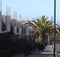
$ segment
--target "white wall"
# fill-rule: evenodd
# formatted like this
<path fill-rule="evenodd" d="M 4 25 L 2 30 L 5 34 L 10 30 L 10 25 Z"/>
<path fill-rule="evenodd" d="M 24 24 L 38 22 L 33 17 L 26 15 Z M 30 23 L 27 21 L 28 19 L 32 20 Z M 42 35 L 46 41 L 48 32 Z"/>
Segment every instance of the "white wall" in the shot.
<path fill-rule="evenodd" d="M 10 30 L 10 16 L 6 16 L 6 31 L 9 32 Z"/>
<path fill-rule="evenodd" d="M 17 26 L 14 26 L 14 32 L 16 35 L 17 31 Z"/>
<path fill-rule="evenodd" d="M 22 32 L 22 28 L 20 26 L 19 28 L 19 34 L 23 33 Z"/>

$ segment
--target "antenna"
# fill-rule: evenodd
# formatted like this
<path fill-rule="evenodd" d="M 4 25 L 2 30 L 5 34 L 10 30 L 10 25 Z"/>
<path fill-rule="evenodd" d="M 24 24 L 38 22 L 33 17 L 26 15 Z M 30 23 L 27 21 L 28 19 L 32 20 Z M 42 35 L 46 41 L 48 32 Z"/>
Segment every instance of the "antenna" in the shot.
<path fill-rule="evenodd" d="M 1 17 L 2 9 L 2 0 L 0 0 L 0 32 L 2 32 L 1 27 L 2 29 L 2 21 L 1 23 L 2 19 Z"/>
<path fill-rule="evenodd" d="M 0 11 L 2 11 L 2 0 L 0 0 Z"/>
<path fill-rule="evenodd" d="M 8 6 L 6 6 L 6 15 L 9 16 L 11 15 L 11 8 Z"/>

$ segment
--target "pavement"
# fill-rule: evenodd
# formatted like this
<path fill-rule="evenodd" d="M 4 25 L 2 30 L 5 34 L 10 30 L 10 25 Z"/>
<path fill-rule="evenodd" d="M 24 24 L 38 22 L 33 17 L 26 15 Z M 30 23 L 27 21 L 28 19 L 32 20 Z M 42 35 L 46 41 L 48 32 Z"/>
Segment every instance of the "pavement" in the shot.
<path fill-rule="evenodd" d="M 44 50 L 44 51 L 39 52 L 38 50 L 33 52 L 34 53 L 28 56 L 29 57 L 53 57 L 53 55 L 54 45 L 47 45 Z M 24 54 L 18 54 L 13 56 L 11 57 L 25 57 Z M 56 52 L 56 57 L 58 57 L 57 54 Z"/>
<path fill-rule="evenodd" d="M 54 45 L 47 45 L 44 50 L 45 51 L 43 51 L 39 54 L 53 54 L 54 49 Z"/>
<path fill-rule="evenodd" d="M 53 54 L 54 49 L 54 45 L 47 45 L 44 50 L 44 51 L 39 52 L 39 51 L 34 52 L 37 56 L 37 54 L 40 55 L 40 57 L 53 57 L 54 52 Z M 57 57 L 57 53 L 55 51 L 56 57 Z"/>
<path fill-rule="evenodd" d="M 47 45 L 44 50 L 44 51 L 53 52 L 54 49 L 54 45 Z"/>
<path fill-rule="evenodd" d="M 53 55 L 29 55 L 28 57 L 53 57 Z M 23 54 L 18 54 L 14 56 L 11 57 L 26 57 L 28 56 L 26 56 Z"/>
<path fill-rule="evenodd" d="M 53 54 L 54 46 L 55 45 L 47 45 L 44 50 L 45 51 L 41 51 L 41 52 L 37 50 L 32 52 L 34 54 Z"/>

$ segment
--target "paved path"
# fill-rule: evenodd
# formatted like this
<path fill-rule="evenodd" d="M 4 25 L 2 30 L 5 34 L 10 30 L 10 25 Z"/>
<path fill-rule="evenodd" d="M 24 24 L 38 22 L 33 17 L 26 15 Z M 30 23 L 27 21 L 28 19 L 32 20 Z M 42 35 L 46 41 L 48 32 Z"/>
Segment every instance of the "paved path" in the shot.
<path fill-rule="evenodd" d="M 44 50 L 44 51 L 39 54 L 53 54 L 54 46 L 52 45 L 47 45 Z"/>
<path fill-rule="evenodd" d="M 53 52 L 54 49 L 54 45 L 47 45 L 44 50 L 44 51 Z"/>
<path fill-rule="evenodd" d="M 53 57 L 53 52 L 54 48 L 53 50 L 54 46 L 52 45 L 47 45 L 44 50 L 45 51 L 41 52 L 36 51 L 31 55 L 27 56 L 30 57 Z M 24 54 L 18 54 L 14 56 L 11 57 L 25 57 Z M 57 57 L 57 56 L 56 55 L 56 57 Z"/>
<path fill-rule="evenodd" d="M 43 55 L 30 55 L 27 57 L 53 57 L 53 55 L 45 55 L 41 54 Z M 11 57 L 25 57 L 24 54 L 18 54 L 14 56 Z"/>
<path fill-rule="evenodd" d="M 44 50 L 44 51 L 39 52 L 37 49 L 37 51 L 33 51 L 33 54 L 53 54 L 54 46 L 52 45 L 47 45 Z"/>

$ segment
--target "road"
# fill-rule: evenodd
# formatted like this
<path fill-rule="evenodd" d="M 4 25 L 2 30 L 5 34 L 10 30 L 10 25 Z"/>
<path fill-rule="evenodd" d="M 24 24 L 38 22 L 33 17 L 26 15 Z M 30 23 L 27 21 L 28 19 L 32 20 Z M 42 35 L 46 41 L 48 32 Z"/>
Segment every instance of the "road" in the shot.
<path fill-rule="evenodd" d="M 33 54 L 28 56 L 29 57 L 55 57 L 53 55 L 54 45 L 47 45 L 44 50 L 45 51 L 41 52 L 34 51 Z M 18 54 L 13 56 L 11 57 L 25 57 L 24 54 Z M 60 46 L 59 45 L 56 45 L 58 47 L 59 46 L 59 50 L 60 50 Z M 56 49 L 58 49 L 57 47 Z M 57 57 L 57 55 L 55 56 Z"/>
<path fill-rule="evenodd" d="M 30 55 L 27 57 L 53 57 L 53 55 Z M 24 55 L 20 54 L 16 55 L 11 57 L 26 57 Z"/>

